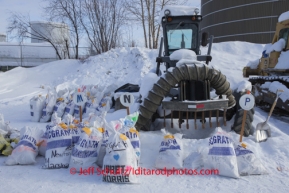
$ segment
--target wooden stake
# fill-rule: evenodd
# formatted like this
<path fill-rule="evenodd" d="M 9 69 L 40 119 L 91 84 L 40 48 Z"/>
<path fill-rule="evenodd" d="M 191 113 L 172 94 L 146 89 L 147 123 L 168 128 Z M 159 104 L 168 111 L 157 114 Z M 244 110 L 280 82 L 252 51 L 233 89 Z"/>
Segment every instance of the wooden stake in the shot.
<path fill-rule="evenodd" d="M 243 132 L 244 134 L 244 129 L 246 118 L 247 110 L 244 110 L 244 112 L 243 116 L 241 129 L 240 136 L 240 142 L 242 142 Z"/>
<path fill-rule="evenodd" d="M 164 122 L 163 123 L 164 127 L 166 127 L 166 123 L 165 120 L 166 122 L 165 117 L 165 108 L 164 110 L 164 115 L 163 120 Z"/>
<path fill-rule="evenodd" d="M 202 129 L 206 128 L 205 127 L 205 124 L 204 111 L 202 111 Z"/>
<path fill-rule="evenodd" d="M 224 126 L 226 126 L 226 113 L 227 109 L 224 109 L 223 118 L 224 122 Z"/>
<path fill-rule="evenodd" d="M 171 111 L 171 128 L 173 128 L 173 111 Z"/>
<path fill-rule="evenodd" d="M 82 122 L 82 109 L 81 105 L 79 105 L 79 109 L 80 117 L 80 122 Z"/>
<path fill-rule="evenodd" d="M 219 120 L 219 110 L 217 110 L 216 113 L 217 113 L 216 118 L 217 123 L 217 127 L 220 127 Z"/>
<path fill-rule="evenodd" d="M 187 129 L 189 129 L 188 116 L 188 110 L 186 113 L 186 123 Z"/>
<path fill-rule="evenodd" d="M 212 111 L 209 111 L 209 120 L 210 128 L 212 128 L 212 124 L 211 119 L 212 115 Z"/>
<path fill-rule="evenodd" d="M 128 116 L 130 114 L 129 107 L 126 107 L 127 113 Z"/>
<path fill-rule="evenodd" d="M 194 115 L 194 123 L 195 129 L 197 129 L 197 125 L 196 121 L 197 117 L 197 112 L 195 112 Z"/>

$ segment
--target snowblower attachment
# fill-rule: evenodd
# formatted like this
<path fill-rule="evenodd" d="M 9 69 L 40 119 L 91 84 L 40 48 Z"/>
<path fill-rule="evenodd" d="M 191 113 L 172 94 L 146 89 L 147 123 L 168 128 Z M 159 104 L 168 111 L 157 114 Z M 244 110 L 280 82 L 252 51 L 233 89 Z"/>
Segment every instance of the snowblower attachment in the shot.
<path fill-rule="evenodd" d="M 199 34 L 199 26 L 203 16 L 198 15 L 198 9 L 183 10 L 184 12 L 178 15 L 182 10 L 175 10 L 167 6 L 164 9 L 164 15 L 161 20 L 163 29 L 163 37 L 161 40 L 159 55 L 156 60 L 157 64 L 156 74 L 160 75 L 160 64 L 164 62 L 166 69 L 162 75 L 149 92 L 147 97 L 143 101 L 139 108 L 139 117 L 135 127 L 139 130 L 151 130 L 149 123 L 155 118 L 161 118 L 156 112 L 161 104 L 165 115 L 167 110 L 171 111 L 170 115 L 164 116 L 164 127 L 166 123 L 165 118 L 171 118 L 171 127 L 173 127 L 173 119 L 178 119 L 179 128 L 186 118 L 186 129 L 190 127 L 188 119 L 194 119 L 194 128 L 197 129 L 196 119 L 200 119 L 203 129 L 205 126 L 206 118 L 209 118 L 209 124 L 212 128 L 212 117 L 216 117 L 217 126 L 220 126 L 219 118 L 222 117 L 225 126 L 227 117 L 231 118 L 234 112 L 227 113 L 236 103 L 228 82 L 223 74 L 217 70 L 207 66 L 212 57 L 210 55 L 213 37 L 211 36 L 207 55 L 200 55 L 200 44 L 207 45 L 208 33 Z M 181 49 L 189 50 L 197 55 L 195 61 L 183 62 L 177 64 L 178 60 L 171 60 L 170 57 L 173 52 L 178 51 L 182 51 Z M 210 95 L 211 89 L 215 89 L 215 92 L 219 97 L 212 99 Z M 162 100 L 168 96 L 172 97 L 170 101 Z M 162 56 L 162 48 L 164 45 L 164 56 Z"/>

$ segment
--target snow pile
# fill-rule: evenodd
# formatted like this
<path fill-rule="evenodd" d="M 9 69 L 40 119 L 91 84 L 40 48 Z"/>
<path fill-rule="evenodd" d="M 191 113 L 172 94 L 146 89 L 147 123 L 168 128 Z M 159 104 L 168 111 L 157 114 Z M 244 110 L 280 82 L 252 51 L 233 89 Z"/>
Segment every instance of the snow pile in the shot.
<path fill-rule="evenodd" d="M 252 86 L 251 82 L 247 81 L 248 80 L 244 80 L 240 82 L 238 88 L 237 87 L 237 92 L 245 92 L 246 90 L 251 91 L 252 90 Z"/>
<path fill-rule="evenodd" d="M 277 81 L 272 81 L 274 82 L 265 82 L 261 87 L 261 88 L 266 89 L 267 89 L 272 92 L 275 93 L 276 93 L 278 89 L 280 89 L 284 91 L 285 92 L 279 92 L 278 94 L 280 99 L 284 102 L 289 99 L 289 91 L 286 86 L 281 83 Z"/>
<path fill-rule="evenodd" d="M 170 56 L 170 60 L 179 60 L 184 59 L 196 61 L 197 59 L 197 57 L 194 51 L 186 49 L 179 49 L 181 50 L 177 50 L 173 52 Z"/>
<path fill-rule="evenodd" d="M 257 69 L 259 62 L 260 62 L 258 58 L 257 60 L 251 61 L 250 60 L 246 66 L 251 68 L 252 69 Z"/>
<path fill-rule="evenodd" d="M 281 52 L 280 56 L 279 56 L 277 64 L 276 63 L 275 69 L 288 69 L 289 67 L 289 62 L 288 64 L 289 58 L 289 51 L 285 51 L 287 52 Z"/>
<path fill-rule="evenodd" d="M 281 22 L 289 19 L 289 11 L 283 13 L 279 16 L 278 21 L 279 22 Z"/>
<path fill-rule="evenodd" d="M 165 16 L 164 13 L 165 10 L 169 10 L 170 11 L 170 15 L 175 16 L 180 16 L 195 15 L 195 9 L 197 9 L 196 7 L 184 6 L 170 5 L 166 5 L 166 7 L 165 5 L 161 11 L 161 15 L 159 16 L 163 17 Z"/>
<path fill-rule="evenodd" d="M 266 49 L 266 53 L 268 54 L 274 51 L 280 52 L 281 51 L 285 48 L 285 44 L 286 44 L 285 40 L 282 38 L 280 39 L 272 45 L 271 46 L 267 46 Z"/>
<path fill-rule="evenodd" d="M 0 172 L 6 176 L 1 179 L 1 192 L 33 192 L 38 191 L 45 192 L 89 192 L 96 189 L 100 192 L 191 192 L 193 188 L 195 192 L 236 192 L 236 182 L 242 192 L 274 192 L 278 186 L 278 192 L 288 192 L 288 171 L 289 153 L 288 144 L 289 138 L 288 123 L 279 120 L 273 115 L 269 121 L 272 132 L 272 136 L 265 142 L 257 144 L 254 136 L 244 137 L 243 140 L 251 151 L 261 160 L 269 175 L 242 177 L 238 180 L 214 175 L 199 175 L 200 170 L 196 170 L 198 175 L 143 175 L 138 175 L 140 184 L 134 186 L 113 184 L 102 182 L 102 176 L 96 173 L 98 168 L 94 168 L 94 173 L 88 173 L 88 168 L 84 168 L 83 172 L 75 175 L 68 169 L 54 170 L 44 170 L 40 167 L 45 163 L 45 158 L 36 156 L 36 164 L 31 166 L 15 167 L 5 167 L 4 163 L 7 157 L 0 157 Z M 145 87 L 144 78 L 155 66 L 155 61 L 158 51 L 141 48 L 119 48 L 94 57 L 82 62 L 74 60 L 63 60 L 28 69 L 18 68 L 0 74 L 0 110 L 13 127 L 21 128 L 25 125 L 39 128 L 44 130 L 47 123 L 31 122 L 30 117 L 29 101 L 33 96 L 47 93 L 39 85 L 55 87 L 62 84 L 66 84 L 70 86 L 89 85 L 102 85 L 106 87 L 110 85 L 122 86 L 126 83 L 136 84 L 141 83 Z M 215 43 L 212 48 L 213 59 L 209 66 L 220 70 L 225 76 L 233 89 L 238 88 L 240 82 L 244 80 L 241 69 L 253 58 L 259 58 L 264 46 L 265 45 L 240 42 Z M 194 128 L 194 122 L 189 119 L 189 129 L 186 129 L 186 122 L 179 128 L 177 119 L 172 123 L 174 128 L 170 128 L 170 119 L 166 119 L 166 128 L 174 133 L 188 133 L 203 139 L 182 139 L 184 159 L 193 152 L 205 152 L 208 145 L 208 141 L 213 130 L 209 128 L 208 120 L 203 130 L 201 122 L 197 121 L 197 129 Z M 142 154 L 139 166 L 144 169 L 155 169 L 155 161 L 158 154 L 158 148 L 163 137 L 161 131 L 141 132 L 140 137 Z M 265 120 L 268 114 L 255 107 L 253 126 Z M 107 113 L 106 120 L 117 120 L 126 116 L 126 110 L 122 109 L 112 113 Z M 238 141 L 240 136 L 234 132 L 230 132 L 232 121 L 227 121 L 227 126 L 222 127 L 224 131 L 229 132 L 234 141 Z M 163 121 L 151 124 L 163 128 Z M 214 128 L 217 124 L 213 117 L 212 122 Z M 206 48 L 202 48 L 202 53 L 206 53 Z M 221 124 L 223 119 L 219 117 Z M 150 89 L 140 87 L 145 90 Z"/>
<path fill-rule="evenodd" d="M 155 73 L 148 73 L 147 76 L 146 74 L 142 80 L 141 84 L 140 91 L 139 91 L 142 97 L 142 99 L 146 98 L 148 94 L 148 93 L 152 88 L 155 82 L 157 82 L 159 78 Z"/>

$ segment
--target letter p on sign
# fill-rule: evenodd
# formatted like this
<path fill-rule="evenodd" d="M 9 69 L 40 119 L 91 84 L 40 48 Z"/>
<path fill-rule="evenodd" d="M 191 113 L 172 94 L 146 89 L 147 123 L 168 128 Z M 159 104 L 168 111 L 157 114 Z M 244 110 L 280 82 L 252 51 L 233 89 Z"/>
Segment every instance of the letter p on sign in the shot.
<path fill-rule="evenodd" d="M 244 95 L 240 98 L 239 103 L 240 107 L 245 110 L 249 110 L 253 108 L 255 104 L 255 100 L 253 95 L 249 94 L 246 94 Z"/>

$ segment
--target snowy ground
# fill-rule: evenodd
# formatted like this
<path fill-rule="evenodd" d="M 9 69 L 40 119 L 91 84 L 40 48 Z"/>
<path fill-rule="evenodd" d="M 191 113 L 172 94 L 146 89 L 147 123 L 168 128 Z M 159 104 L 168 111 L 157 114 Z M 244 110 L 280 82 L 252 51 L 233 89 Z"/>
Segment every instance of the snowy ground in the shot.
<path fill-rule="evenodd" d="M 104 192 L 222 192 L 276 192 L 288 192 L 289 186 L 289 150 L 287 146 L 289 139 L 288 123 L 273 116 L 269 122 L 273 136 L 263 143 L 256 143 L 253 135 L 242 139 L 261 161 L 268 171 L 269 175 L 251 176 L 242 177 L 236 179 L 213 175 L 209 176 L 196 176 L 184 175 L 180 176 L 144 175 L 139 176 L 139 184 L 130 185 L 107 183 L 102 182 L 102 177 L 96 174 L 86 175 L 71 175 L 68 169 L 45 170 L 40 168 L 44 163 L 44 157 L 37 157 L 37 164 L 24 166 L 5 166 L 6 157 L 0 155 L 0 182 L 1 192 Z M 10 121 L 11 126 L 19 129 L 25 126 L 37 126 L 43 130 L 47 123 L 35 123 L 30 121 L 29 100 L 34 96 L 40 94 L 46 94 L 45 90 L 39 87 L 56 86 L 76 86 L 90 84 L 108 86 L 113 84 L 118 87 L 126 83 L 140 84 L 142 79 L 155 65 L 155 61 L 158 51 L 141 48 L 123 48 L 110 51 L 99 56 L 89 58 L 84 62 L 73 60 L 68 60 L 53 62 L 29 69 L 19 68 L 0 74 L 0 112 L 4 115 L 5 121 Z M 233 89 L 237 88 L 242 80 L 242 69 L 248 62 L 260 58 L 264 45 L 241 42 L 214 43 L 212 50 L 213 61 L 209 64 L 225 74 Z M 162 137 L 161 131 L 140 132 L 142 154 L 140 164 L 142 168 L 154 169 L 154 164 Z M 197 131 L 207 133 L 207 139 L 183 139 L 185 155 L 187 156 L 192 152 L 200 151 L 208 146 L 208 137 L 214 129 L 207 125 L 203 132 L 200 124 Z M 266 121 L 267 113 L 256 107 L 253 126 L 260 122 Z M 107 115 L 107 120 L 116 120 L 125 116 L 126 110 L 121 110 Z M 232 120 L 227 122 L 227 126 L 222 126 L 223 130 L 230 131 Z M 239 135 L 230 132 L 235 141 L 239 141 Z M 204 54 L 207 49 L 202 49 Z M 213 127 L 217 126 L 214 121 Z M 277 167 L 282 169 L 278 172 Z M 189 129 L 194 131 L 193 127 Z"/>

